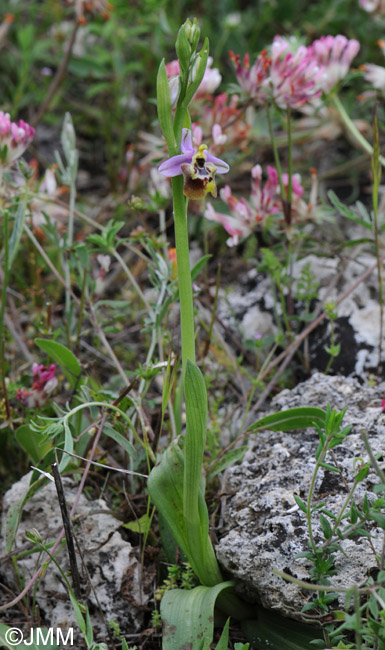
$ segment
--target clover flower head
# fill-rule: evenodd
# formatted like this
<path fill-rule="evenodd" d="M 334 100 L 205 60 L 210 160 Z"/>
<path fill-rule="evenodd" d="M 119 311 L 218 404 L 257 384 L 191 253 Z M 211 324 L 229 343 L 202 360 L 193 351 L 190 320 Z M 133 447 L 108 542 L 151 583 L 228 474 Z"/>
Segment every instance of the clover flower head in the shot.
<path fill-rule="evenodd" d="M 354 39 L 347 39 L 344 35 L 330 36 L 323 36 L 319 39 L 313 42 L 309 49 L 320 66 L 324 67 L 326 74 L 325 84 L 323 90 L 328 93 L 335 85 L 345 77 L 349 70 L 352 61 L 359 52 L 360 46 L 359 42 Z"/>
<path fill-rule="evenodd" d="M 268 98 L 269 76 L 271 64 L 271 59 L 268 55 L 267 50 L 262 50 L 251 67 L 249 54 L 245 54 L 242 64 L 239 56 L 230 51 L 229 55 L 235 66 L 236 75 L 238 83 L 248 96 L 256 100 L 257 104 L 264 105 Z"/>
<path fill-rule="evenodd" d="M 0 164 L 8 165 L 21 156 L 33 138 L 35 133 L 35 129 L 27 123 L 22 120 L 18 122 L 12 122 L 9 114 L 2 111 L 0 111 Z"/>
<path fill-rule="evenodd" d="M 56 371 L 56 366 L 52 363 L 48 368 L 41 364 L 34 363 L 32 366 L 33 381 L 31 390 L 18 389 L 16 397 L 22 404 L 28 408 L 35 408 L 44 404 L 48 399 L 50 394 L 54 391 L 58 384 L 58 381 L 55 375 Z"/>
<path fill-rule="evenodd" d="M 181 147 L 182 153 L 168 159 L 161 164 L 158 169 L 159 173 L 167 177 L 172 177 L 180 175 L 184 175 L 184 193 L 188 198 L 197 199 L 203 198 L 209 191 L 215 198 L 217 195 L 217 190 L 215 182 L 215 175 L 229 172 L 229 166 L 222 160 L 207 152 L 207 145 L 201 144 L 195 150 L 192 143 L 192 132 L 188 129 L 183 129 L 182 134 Z"/>
<path fill-rule="evenodd" d="M 230 236 L 227 241 L 227 245 L 231 247 L 237 245 L 241 239 L 248 237 L 256 228 L 265 223 L 268 218 L 282 212 L 282 203 L 278 173 L 273 167 L 267 165 L 267 177 L 264 184 L 262 178 L 262 167 L 258 164 L 251 169 L 251 192 L 249 200 L 232 196 L 231 188 L 227 185 L 220 190 L 220 197 L 227 205 L 231 214 L 217 212 L 209 202 L 204 215 L 207 219 L 220 223 Z M 312 186 L 310 194 L 310 201 L 308 205 L 303 199 L 304 189 L 301 183 L 301 176 L 297 174 L 292 174 L 292 198 L 291 203 L 293 216 L 310 217 L 316 202 L 317 182 L 315 170 L 311 170 L 312 180 Z M 282 178 L 285 194 L 287 199 L 288 185 L 288 175 L 283 173 Z"/>
<path fill-rule="evenodd" d="M 320 97 L 327 78 L 324 66 L 320 65 L 314 57 L 310 48 L 299 44 L 296 39 L 287 39 L 280 36 L 276 36 L 271 47 L 271 55 L 272 63 L 270 73 L 270 80 L 273 98 L 280 108 L 290 107 L 298 110 L 304 105 L 318 97 Z"/>

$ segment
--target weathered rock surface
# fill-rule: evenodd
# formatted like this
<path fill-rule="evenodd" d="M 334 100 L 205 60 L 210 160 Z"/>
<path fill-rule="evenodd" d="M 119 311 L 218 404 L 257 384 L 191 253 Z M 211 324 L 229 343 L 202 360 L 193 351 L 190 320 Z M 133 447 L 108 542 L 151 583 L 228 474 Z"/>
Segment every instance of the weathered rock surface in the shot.
<path fill-rule="evenodd" d="M 294 584 L 286 582 L 273 573 L 273 569 L 286 572 L 302 580 L 309 580 L 310 561 L 304 558 L 296 559 L 297 554 L 308 549 L 308 534 L 306 518 L 294 500 L 294 493 L 306 501 L 315 464 L 315 455 L 318 444 L 318 435 L 315 428 L 291 433 L 277 433 L 266 431 L 250 436 L 248 449 L 242 463 L 228 470 L 224 489 L 228 494 L 217 549 L 218 561 L 238 580 L 241 592 L 268 608 L 272 608 L 285 615 L 300 618 L 300 611 L 312 592 L 303 592 Z M 347 408 L 343 424 L 352 426 L 351 432 L 342 444 L 333 450 L 335 458 L 325 458 L 341 469 L 344 479 L 338 474 L 321 469 L 316 482 L 313 505 L 324 501 L 327 509 L 338 515 L 355 475 L 354 464 L 357 458 L 369 459 L 359 432 L 366 430 L 374 454 L 379 454 L 379 465 L 383 470 L 385 465 L 385 417 L 381 409 L 381 401 L 385 393 L 385 383 L 374 386 L 361 386 L 356 379 L 337 376 L 326 376 L 317 373 L 307 381 L 290 390 L 284 390 L 273 401 L 273 412 L 299 406 L 317 406 L 323 408 L 328 404 L 339 410 Z M 371 573 L 376 571 L 377 565 L 374 552 L 381 555 L 385 532 L 370 522 L 371 540 L 363 536 L 340 542 L 347 556 L 337 552 L 335 563 L 336 575 L 330 578 L 332 586 L 345 588 L 353 584 L 364 585 Z M 374 471 L 370 470 L 368 476 L 356 489 L 354 499 L 359 507 L 366 492 L 372 501 L 377 497 L 372 491 L 373 485 L 380 482 Z M 314 513 L 312 521 L 316 542 L 320 544 L 324 541 L 318 515 Z M 339 603 L 343 607 L 343 596 Z"/>
<path fill-rule="evenodd" d="M 346 375 L 353 374 L 360 376 L 366 371 L 377 368 L 380 330 L 380 314 L 377 271 L 375 269 L 337 308 L 338 317 L 335 322 L 336 343 L 341 343 L 341 353 L 333 362 L 333 372 Z M 277 325 L 274 314 L 281 314 L 281 308 L 278 297 L 275 306 L 271 279 L 252 269 L 228 290 L 222 291 L 217 314 L 225 325 L 234 330 L 239 330 L 245 339 L 250 339 L 274 335 L 277 331 Z M 295 299 L 303 269 L 307 265 L 319 286 L 318 297 L 320 301 L 336 301 L 376 261 L 372 255 L 362 255 L 348 261 L 343 265 L 338 258 L 319 257 L 312 254 L 295 263 L 293 270 L 293 295 Z M 312 369 L 325 370 L 329 357 L 323 347 L 330 345 L 330 326 L 325 320 L 310 337 L 310 357 Z M 304 303 L 296 299 L 294 301 L 295 313 L 299 314 L 303 311 Z M 385 362 L 385 349 L 383 349 L 382 362 Z"/>
<path fill-rule="evenodd" d="M 77 552 L 78 569 L 82 577 L 82 586 L 87 585 L 88 599 L 95 633 L 106 639 L 105 623 L 112 620 L 119 624 L 122 633 L 132 633 L 139 629 L 143 621 L 144 609 L 152 593 L 150 571 L 141 571 L 140 558 L 130 543 L 124 540 L 118 530 L 120 522 L 107 512 L 107 506 L 103 500 L 89 501 L 82 495 L 77 507 L 74 531 L 86 570 Z M 54 483 L 49 483 L 38 492 L 25 504 L 14 547 L 15 552 L 25 546 L 27 541 L 25 533 L 36 528 L 45 541 L 55 541 L 63 526 Z M 54 564 L 50 563 L 45 575 L 39 580 L 36 599 L 46 625 L 67 630 L 71 627 L 77 627 L 63 579 Z M 5 494 L 3 502 L 3 532 L 8 510 L 23 498 L 28 488 L 30 477 L 28 473 Z M 36 572 L 38 559 L 36 552 L 17 562 L 26 583 Z M 78 489 L 69 478 L 64 478 L 63 483 L 68 509 L 72 506 Z M 66 545 L 55 556 L 64 573 L 70 571 Z M 1 563 L 0 570 L 4 580 L 9 584 L 14 584 L 11 564 Z M 48 558 L 42 554 L 41 563 Z"/>

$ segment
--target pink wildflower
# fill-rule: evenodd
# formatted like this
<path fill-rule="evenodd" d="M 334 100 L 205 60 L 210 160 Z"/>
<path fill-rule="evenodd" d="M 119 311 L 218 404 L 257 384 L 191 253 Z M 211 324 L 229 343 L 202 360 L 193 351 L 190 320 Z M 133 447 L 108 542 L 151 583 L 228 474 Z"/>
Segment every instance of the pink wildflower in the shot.
<path fill-rule="evenodd" d="M 242 198 L 239 199 L 232 195 L 231 188 L 227 185 L 220 190 L 220 197 L 226 203 L 231 212 L 231 216 L 226 214 L 216 212 L 210 203 L 207 204 L 205 215 L 206 218 L 221 223 L 230 236 L 227 242 L 228 246 L 234 246 L 238 244 L 240 238 L 244 238 L 250 235 L 258 224 L 262 223 L 270 216 L 277 213 L 280 209 L 281 205 L 279 198 L 279 188 L 278 175 L 275 169 L 271 167 L 267 167 L 268 177 L 263 188 L 261 184 L 262 176 L 262 169 L 260 165 L 256 165 L 251 171 L 252 181 L 252 190 L 249 202 Z"/>
<path fill-rule="evenodd" d="M 326 74 L 326 78 L 323 87 L 324 92 L 328 92 L 340 81 L 347 75 L 352 61 L 359 51 L 360 45 L 358 41 L 354 39 L 348 39 L 342 35 L 337 35 L 336 37 L 330 36 L 323 36 L 319 39 L 313 42 L 308 49 L 312 54 L 320 66 L 324 67 Z"/>
<path fill-rule="evenodd" d="M 11 122 L 10 115 L 0 110 L 0 164 L 9 164 L 21 156 L 33 138 L 35 133 L 35 129 L 21 119 L 18 123 L 14 122 Z"/>
<path fill-rule="evenodd" d="M 220 190 L 220 197 L 227 205 L 231 214 L 217 212 L 209 202 L 204 215 L 208 219 L 220 223 L 230 236 L 226 243 L 231 247 L 238 244 L 240 239 L 247 237 L 260 225 L 264 223 L 268 218 L 282 212 L 282 205 L 278 174 L 276 170 L 268 165 L 267 170 L 267 179 L 262 186 L 262 169 L 260 165 L 255 165 L 251 171 L 252 180 L 251 185 L 251 195 L 247 202 L 244 198 L 237 198 L 231 194 L 231 188 L 227 185 Z M 316 176 L 315 171 L 311 169 L 312 177 L 312 187 L 309 204 L 306 204 L 302 197 L 304 192 L 299 174 L 292 175 L 292 196 L 291 209 L 293 216 L 307 217 L 311 215 L 316 201 Z M 282 178 L 286 196 L 288 189 L 288 175 L 283 173 Z"/>
<path fill-rule="evenodd" d="M 56 368 L 55 364 L 53 364 L 48 367 L 34 363 L 32 366 L 33 382 L 31 390 L 18 389 L 16 397 L 26 408 L 35 408 L 44 404 L 47 400 L 49 396 L 55 389 L 57 387 L 58 381 L 55 376 Z"/>
<path fill-rule="evenodd" d="M 238 83 L 248 96 L 256 100 L 257 104 L 264 105 L 268 99 L 269 79 L 269 75 L 271 64 L 271 60 L 266 50 L 262 50 L 251 67 L 249 54 L 244 55 L 242 64 L 239 56 L 230 51 L 229 55 L 235 66 L 236 70 L 236 75 Z"/>
<path fill-rule="evenodd" d="M 288 40 L 280 36 L 276 36 L 271 47 L 271 53 L 272 63 L 270 73 L 270 79 L 272 87 L 272 95 L 277 105 L 282 108 L 290 107 L 298 110 L 305 104 L 321 95 L 326 79 L 325 69 L 314 57 L 310 49 L 303 45 L 297 46 L 297 42 Z"/>
<path fill-rule="evenodd" d="M 246 122 L 242 118 L 240 108 L 237 108 L 239 97 L 235 94 L 231 98 L 225 93 L 218 94 L 212 103 L 203 105 L 200 118 L 200 122 L 205 125 L 205 133 L 209 134 L 211 132 L 213 140 L 212 151 L 217 154 L 222 153 L 226 136 L 226 147 L 234 149 L 235 148 L 242 150 L 248 146 L 250 126 L 246 115 Z"/>

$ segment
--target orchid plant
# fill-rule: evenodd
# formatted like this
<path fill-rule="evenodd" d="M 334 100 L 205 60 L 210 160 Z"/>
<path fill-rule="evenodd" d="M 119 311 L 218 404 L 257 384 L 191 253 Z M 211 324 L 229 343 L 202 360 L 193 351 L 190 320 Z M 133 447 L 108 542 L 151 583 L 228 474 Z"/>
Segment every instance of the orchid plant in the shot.
<path fill-rule="evenodd" d="M 163 522 L 190 563 L 202 586 L 191 591 L 191 595 L 182 594 L 175 600 L 174 591 L 166 593 L 161 602 L 161 614 L 165 624 L 174 629 L 185 628 L 185 618 L 180 619 L 179 604 L 180 598 L 191 600 L 194 614 L 198 619 L 208 607 L 202 602 L 196 603 L 197 589 L 211 600 L 213 606 L 219 593 L 222 609 L 247 616 L 247 608 L 238 607 L 237 597 L 220 593 L 232 584 L 224 582 L 215 555 L 209 535 L 209 517 L 204 498 L 204 482 L 202 478 L 202 468 L 205 443 L 208 411 L 205 381 L 195 361 L 195 344 L 194 313 L 187 224 L 188 201 L 203 198 L 209 191 L 214 198 L 217 194 L 215 175 L 229 172 L 229 165 L 209 152 L 206 145 L 193 146 L 189 106 L 204 77 L 208 60 L 208 42 L 206 38 L 201 51 L 197 51 L 200 33 L 196 20 L 188 21 L 180 28 L 176 43 L 179 65 L 179 91 L 174 113 L 172 103 L 173 81 L 168 79 L 165 61 L 160 62 L 157 84 L 157 96 L 159 121 L 168 146 L 169 158 L 162 163 L 158 170 L 161 175 L 171 178 L 172 184 L 177 270 L 180 309 L 182 360 L 182 385 L 185 398 L 186 420 L 186 430 L 183 440 L 173 442 L 150 473 L 148 484 L 150 496 L 157 507 Z"/>

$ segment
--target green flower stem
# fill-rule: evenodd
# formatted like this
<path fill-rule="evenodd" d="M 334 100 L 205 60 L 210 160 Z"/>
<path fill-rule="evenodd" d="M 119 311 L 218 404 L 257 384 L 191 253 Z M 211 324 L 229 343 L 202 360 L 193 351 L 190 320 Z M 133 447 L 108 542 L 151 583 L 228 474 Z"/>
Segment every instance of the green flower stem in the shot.
<path fill-rule="evenodd" d="M 371 144 L 365 139 L 354 124 L 340 100 L 338 96 L 334 95 L 332 98 L 332 101 L 340 116 L 344 124 L 353 136 L 362 149 L 371 156 L 373 155 L 373 148 Z M 385 168 L 385 158 L 380 155 L 379 160 Z"/>
<path fill-rule="evenodd" d="M 8 211 L 4 209 L 3 214 L 3 225 L 4 247 L 3 275 L 2 294 L 1 298 L 0 313 L 0 346 L 2 345 L 5 308 L 7 293 L 7 288 L 9 276 L 9 246 L 8 223 Z"/>
<path fill-rule="evenodd" d="M 268 125 L 269 129 L 270 139 L 273 150 L 275 163 L 277 170 L 279 180 L 281 196 L 283 203 L 285 195 L 283 182 L 282 177 L 282 172 L 277 144 L 273 129 L 269 105 L 267 103 L 266 108 Z"/>
<path fill-rule="evenodd" d="M 172 179 L 173 202 L 175 231 L 175 240 L 177 255 L 177 262 L 179 289 L 181 329 L 182 358 L 183 374 L 184 375 L 188 358 L 195 364 L 195 349 L 194 316 L 191 274 L 189 255 L 189 249 L 187 219 L 187 201 L 184 196 L 183 191 L 183 176 L 177 176 Z"/>
<path fill-rule="evenodd" d="M 289 206 L 291 210 L 292 194 L 292 175 L 293 171 L 292 156 L 292 129 L 291 110 L 289 105 L 287 108 L 287 122 L 288 144 L 288 190 L 287 201 Z"/>

